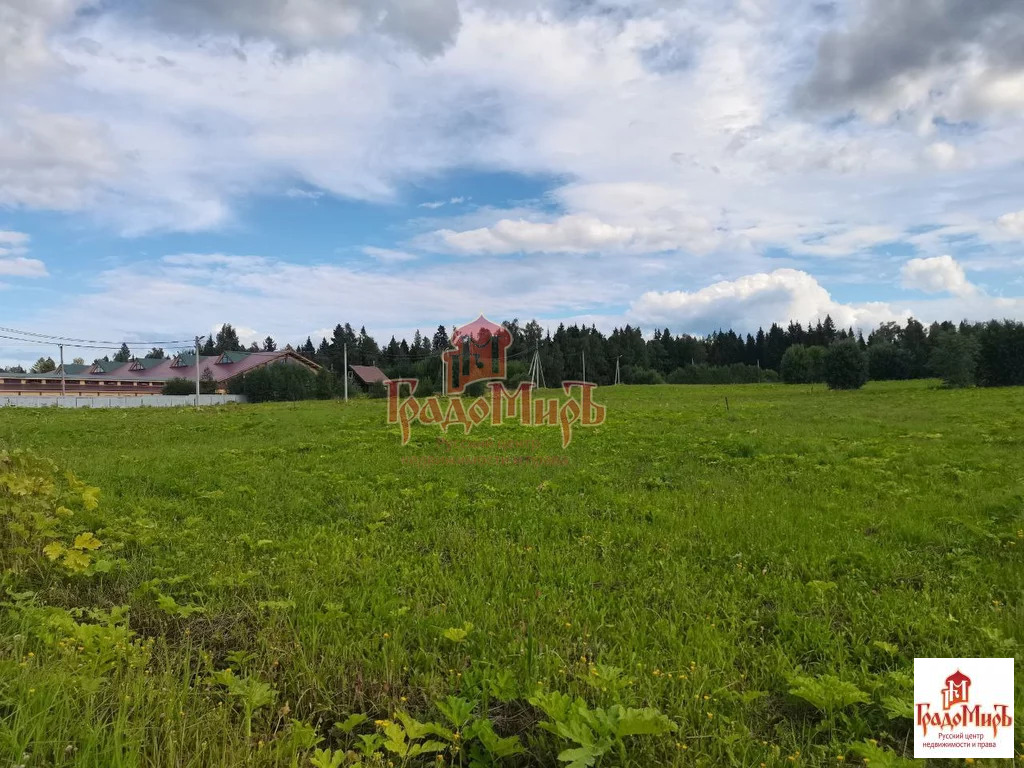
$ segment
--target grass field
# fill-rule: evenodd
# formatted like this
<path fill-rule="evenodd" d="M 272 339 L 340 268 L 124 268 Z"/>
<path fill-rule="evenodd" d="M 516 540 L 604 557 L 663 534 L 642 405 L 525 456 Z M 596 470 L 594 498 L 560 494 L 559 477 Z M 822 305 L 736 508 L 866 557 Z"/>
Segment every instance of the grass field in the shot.
<path fill-rule="evenodd" d="M 537 440 L 527 454 L 562 457 L 558 429 L 484 428 L 440 446 L 436 430 L 418 425 L 407 448 L 384 422 L 385 401 L 329 402 L 173 410 L 0 410 L 0 450 L 28 449 L 57 463 L 57 491 L 38 481 L 17 487 L 18 478 L 48 473 L 17 459 L 0 460 L 0 514 L 31 496 L 68 508 L 35 533 L 4 533 L 4 614 L 0 626 L 0 765 L 149 766 L 470 765 L 589 765 L 781 766 L 859 764 L 903 766 L 912 749 L 910 710 L 914 656 L 1019 656 L 1024 632 L 1024 389 L 945 391 L 918 382 L 881 384 L 846 393 L 805 386 L 627 387 L 597 389 L 609 415 L 603 427 L 576 430 L 565 464 L 411 466 L 403 456 L 521 454 L 486 440 Z M 63 480 L 64 469 L 101 491 L 96 506 L 89 490 Z M 67 548 L 46 556 L 41 546 L 55 539 Z"/>

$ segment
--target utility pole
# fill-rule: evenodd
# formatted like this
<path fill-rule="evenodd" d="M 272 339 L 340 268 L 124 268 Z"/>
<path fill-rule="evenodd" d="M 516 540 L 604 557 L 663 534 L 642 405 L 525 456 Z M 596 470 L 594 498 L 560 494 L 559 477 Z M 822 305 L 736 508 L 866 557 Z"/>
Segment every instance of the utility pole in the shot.
<path fill-rule="evenodd" d="M 66 396 L 66 373 L 64 369 L 64 359 L 63 354 L 64 344 L 59 344 L 60 354 L 61 378 L 61 392 L 62 396 Z"/>
<path fill-rule="evenodd" d="M 535 353 L 533 357 L 528 375 L 535 388 L 540 389 L 544 382 L 542 368 L 539 351 L 539 341 L 536 346 Z"/>
<path fill-rule="evenodd" d="M 348 402 L 348 375 L 347 352 L 347 342 L 343 346 L 343 365 L 344 369 L 343 373 L 344 383 L 344 398 L 345 402 Z"/>
<path fill-rule="evenodd" d="M 581 351 L 582 363 L 582 380 L 586 383 L 586 374 L 585 355 L 585 351 Z"/>
<path fill-rule="evenodd" d="M 447 387 L 447 373 L 444 355 L 443 350 L 440 357 L 441 367 L 441 376 L 442 396 L 447 396 L 448 392 Z"/>
<path fill-rule="evenodd" d="M 200 345 L 205 336 L 197 336 L 195 338 L 195 350 L 196 380 L 196 407 L 199 408 L 200 402 Z"/>

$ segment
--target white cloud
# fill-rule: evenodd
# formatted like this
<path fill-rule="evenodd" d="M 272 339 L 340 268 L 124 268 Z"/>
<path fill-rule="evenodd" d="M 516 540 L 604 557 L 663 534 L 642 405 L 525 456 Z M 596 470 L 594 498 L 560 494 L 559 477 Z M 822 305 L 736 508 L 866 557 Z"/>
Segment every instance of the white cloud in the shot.
<path fill-rule="evenodd" d="M 462 196 L 456 196 L 458 197 L 453 197 L 448 200 L 427 201 L 419 204 L 419 207 L 430 209 L 437 209 L 447 205 L 457 205 L 464 202 L 469 198 Z"/>
<path fill-rule="evenodd" d="M 24 246 L 29 242 L 30 238 L 28 234 L 15 231 L 5 230 L 0 230 L 0 244 L 11 246 Z"/>
<path fill-rule="evenodd" d="M 446 245 L 459 252 L 470 254 L 483 253 L 495 254 L 521 252 L 585 252 L 607 249 L 620 249 L 629 245 L 637 239 L 639 233 L 633 228 L 613 226 L 592 217 L 570 215 L 561 217 L 550 223 L 521 220 L 500 220 L 494 226 L 461 232 L 441 230 L 437 233 Z"/>
<path fill-rule="evenodd" d="M 784 238 L 776 244 L 790 248 L 793 252 L 829 257 L 845 256 L 887 243 L 897 242 L 903 238 L 903 232 L 891 226 L 874 225 L 848 226 L 844 228 L 831 227 L 824 232 L 812 233 L 804 230 L 798 242 Z"/>
<path fill-rule="evenodd" d="M 324 193 L 319 190 L 314 190 L 292 187 L 285 190 L 285 196 L 294 199 L 306 199 L 315 200 L 323 197 Z"/>
<path fill-rule="evenodd" d="M 599 184 L 571 184 L 555 190 L 552 194 L 564 208 L 574 212 L 548 220 L 502 219 L 489 226 L 460 231 L 445 229 L 433 233 L 442 248 L 465 254 L 533 252 L 560 253 L 585 253 L 599 251 L 643 253 L 685 249 L 695 253 L 707 253 L 723 243 L 723 236 L 705 216 L 706 206 L 693 204 L 681 191 L 663 185 L 636 183 L 603 183 Z"/>
<path fill-rule="evenodd" d="M 1004 214 L 997 219 L 997 225 L 1006 232 L 1013 236 L 1024 238 L 1024 210 Z"/>
<path fill-rule="evenodd" d="M 0 230 L 0 275 L 14 277 L 39 278 L 48 276 L 45 265 L 41 260 L 25 257 L 28 250 L 27 246 L 30 240 L 29 235 L 20 232 L 7 230 Z"/>
<path fill-rule="evenodd" d="M 966 296 L 974 293 L 976 289 L 967 279 L 965 272 L 959 263 L 949 255 L 936 256 L 938 257 L 912 259 L 906 262 L 901 270 L 902 284 L 905 288 L 915 289 L 930 293 L 944 292 L 960 296 Z"/>
<path fill-rule="evenodd" d="M 40 260 L 19 256 L 11 257 L 7 257 L 0 254 L 0 275 L 18 277 L 35 278 L 48 276 L 44 263 Z"/>
<path fill-rule="evenodd" d="M 365 254 L 384 264 L 391 264 L 409 262 L 419 259 L 417 255 L 406 251 L 368 246 L 367 246 L 362 249 Z"/>
<path fill-rule="evenodd" d="M 803 322 L 819 320 L 829 314 L 838 326 L 869 329 L 884 321 L 904 318 L 910 314 L 909 310 L 897 310 L 887 303 L 846 304 L 835 301 L 810 273 L 792 269 L 779 269 L 772 272 L 747 275 L 731 281 L 721 281 L 696 291 L 654 291 L 645 293 L 631 306 L 628 315 L 648 324 L 667 325 L 677 331 L 704 332 L 708 328 L 752 329 L 756 327 L 767 327 L 774 322 L 784 324 L 791 320 Z"/>
<path fill-rule="evenodd" d="M 89 0 L 5 0 L 0 5 L 0 81 L 12 82 L 32 79 L 59 65 L 59 60 L 53 55 L 49 42 L 50 35 L 71 20 L 78 9 L 87 5 Z"/>
<path fill-rule="evenodd" d="M 117 157 L 101 124 L 93 119 L 73 115 L 49 113 L 29 108 L 18 108 L 0 116 L 0 205 L 62 210 L 75 210 L 97 202 L 103 184 L 113 180 L 121 169 L 121 160 Z"/>
<path fill-rule="evenodd" d="M 954 167 L 958 158 L 957 148 L 952 144 L 944 141 L 937 141 L 926 146 L 924 150 L 925 157 L 938 168 L 947 169 Z"/>

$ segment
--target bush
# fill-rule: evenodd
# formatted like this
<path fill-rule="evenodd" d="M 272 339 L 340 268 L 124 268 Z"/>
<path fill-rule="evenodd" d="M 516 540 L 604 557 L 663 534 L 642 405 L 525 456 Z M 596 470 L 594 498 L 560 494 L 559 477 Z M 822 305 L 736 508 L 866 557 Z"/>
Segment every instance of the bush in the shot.
<path fill-rule="evenodd" d="M 529 364 L 525 362 L 517 360 L 507 361 L 505 385 L 507 389 L 511 391 L 516 389 L 520 383 L 528 380 L 529 368 Z"/>
<path fill-rule="evenodd" d="M 792 384 L 813 383 L 823 381 L 823 372 L 822 368 L 825 348 L 820 346 L 805 347 L 804 345 L 796 344 L 788 348 L 782 358 L 780 368 L 782 382 Z"/>
<path fill-rule="evenodd" d="M 736 363 L 728 366 L 711 366 L 704 364 L 692 365 L 674 369 L 666 378 L 667 383 L 674 384 L 724 384 L 747 383 L 769 383 L 779 381 L 779 376 L 775 371 L 768 369 L 760 369 L 756 366 Z"/>
<path fill-rule="evenodd" d="M 794 344 L 787 349 L 783 355 L 780 365 L 780 370 L 782 381 L 788 384 L 810 383 L 809 359 L 806 346 L 799 344 Z"/>
<path fill-rule="evenodd" d="M 621 368 L 621 381 L 626 384 L 648 385 L 663 384 L 665 381 L 661 374 L 653 369 L 639 366 L 630 366 L 628 365 Z"/>
<path fill-rule="evenodd" d="M 944 386 L 952 388 L 960 388 L 972 386 L 975 382 L 980 343 L 972 336 L 965 333 L 947 332 L 940 335 L 935 343 L 929 362 L 929 368 L 934 375 L 942 379 Z"/>
<path fill-rule="evenodd" d="M 826 350 L 823 360 L 823 366 L 824 378 L 830 389 L 860 389 L 868 379 L 868 369 L 867 356 L 860 347 L 857 341 L 852 339 L 847 339 L 833 344 Z"/>
<path fill-rule="evenodd" d="M 212 373 L 209 368 L 205 368 L 200 378 L 200 394 L 215 394 L 217 390 L 217 383 Z"/>
<path fill-rule="evenodd" d="M 811 383 L 817 383 L 824 382 L 824 358 L 826 351 L 826 347 L 818 345 L 808 347 L 808 354 L 810 362 L 810 367 Z"/>
<path fill-rule="evenodd" d="M 437 393 L 438 387 L 432 378 L 423 378 L 418 380 L 416 392 L 416 397 L 428 397 Z"/>
<path fill-rule="evenodd" d="M 321 368 L 317 373 L 315 378 L 314 395 L 317 399 L 332 399 L 335 395 L 337 388 L 337 381 L 333 373 L 325 368 Z"/>
<path fill-rule="evenodd" d="M 173 378 L 166 381 L 161 390 L 163 395 L 170 395 L 174 396 L 187 395 L 194 395 L 196 391 L 196 385 L 195 381 L 183 378 Z"/>
<path fill-rule="evenodd" d="M 908 351 L 892 343 L 880 342 L 869 346 L 867 351 L 869 375 L 871 380 L 904 380 L 910 378 L 914 367 L 914 359 Z"/>
<path fill-rule="evenodd" d="M 258 368 L 246 373 L 242 377 L 240 389 L 250 402 L 281 401 L 294 401 L 315 398 L 317 390 L 317 375 L 303 365 L 284 363 L 277 363 Z"/>

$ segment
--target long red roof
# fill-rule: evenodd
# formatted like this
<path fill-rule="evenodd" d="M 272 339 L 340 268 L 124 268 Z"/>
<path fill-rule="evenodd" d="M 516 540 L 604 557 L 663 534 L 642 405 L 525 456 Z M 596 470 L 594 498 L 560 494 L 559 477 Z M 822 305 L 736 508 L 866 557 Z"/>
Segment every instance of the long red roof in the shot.
<path fill-rule="evenodd" d="M 186 354 L 164 360 L 159 364 L 147 369 L 131 370 L 134 360 L 105 372 L 91 372 L 91 367 L 77 373 L 66 373 L 67 380 L 164 381 L 174 378 L 196 379 L 195 354 Z M 289 349 L 272 352 L 235 352 L 211 356 L 199 356 L 199 372 L 201 377 L 208 368 L 215 382 L 223 382 L 249 370 L 289 357 L 311 368 L 319 368 L 316 364 Z M 62 379 L 58 372 L 43 375 L 17 374 L 18 379 Z M 14 378 L 13 374 L 1 374 Z"/>

